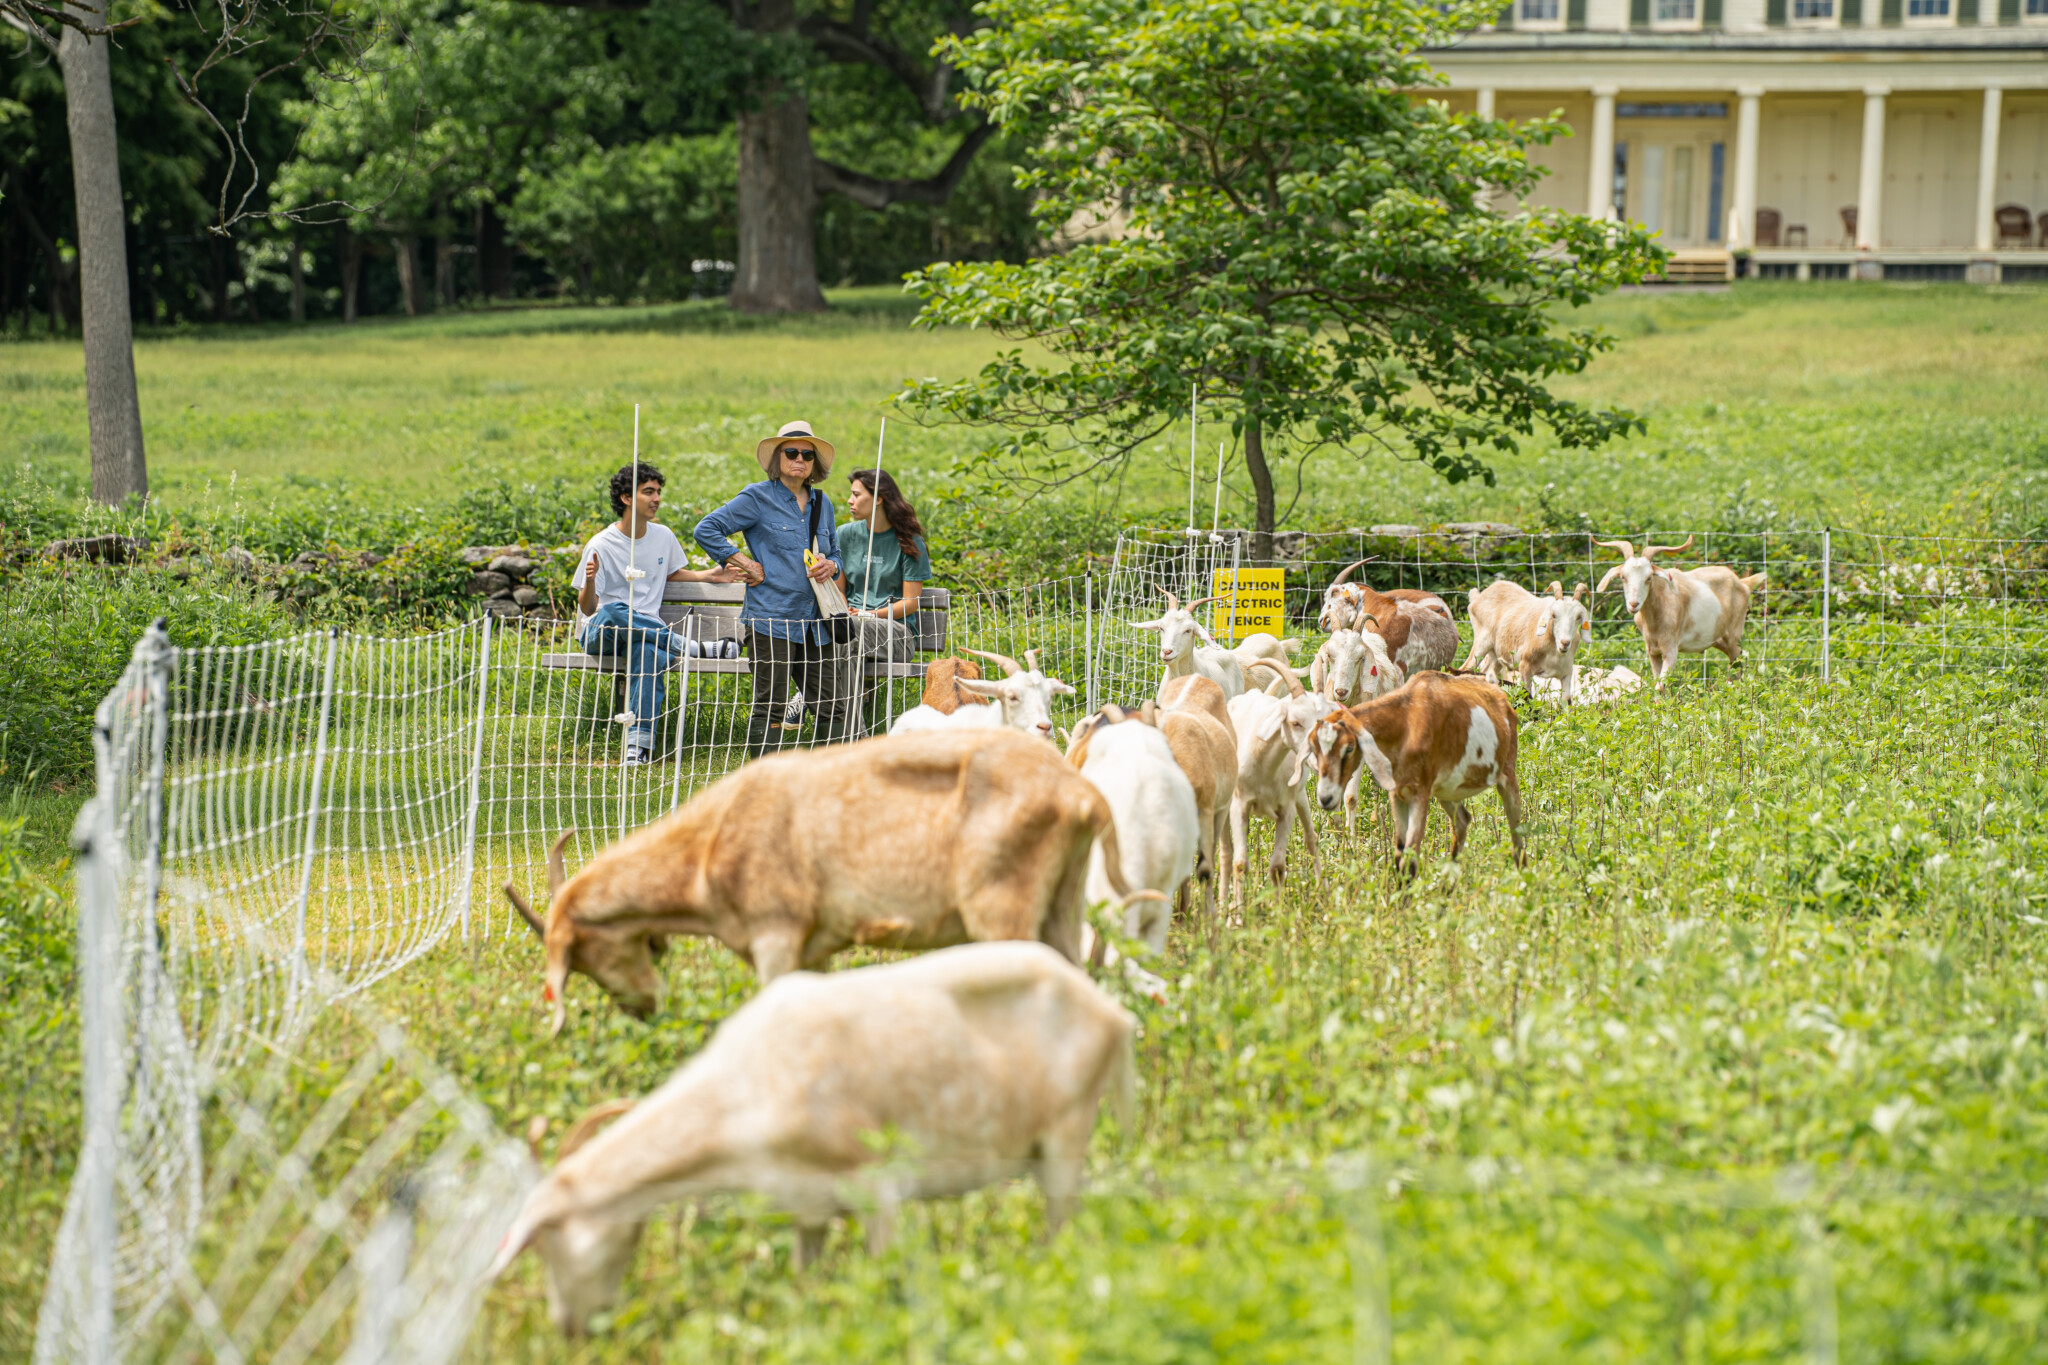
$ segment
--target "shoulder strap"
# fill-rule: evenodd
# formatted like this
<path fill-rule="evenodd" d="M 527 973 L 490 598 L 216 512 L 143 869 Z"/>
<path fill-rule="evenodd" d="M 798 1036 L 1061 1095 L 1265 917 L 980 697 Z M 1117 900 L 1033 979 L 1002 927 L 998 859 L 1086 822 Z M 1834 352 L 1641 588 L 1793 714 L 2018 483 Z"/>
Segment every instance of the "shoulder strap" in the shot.
<path fill-rule="evenodd" d="M 810 490 L 810 500 L 808 514 L 808 541 L 811 549 L 817 550 L 817 536 L 822 504 L 822 496 L 815 487 Z"/>

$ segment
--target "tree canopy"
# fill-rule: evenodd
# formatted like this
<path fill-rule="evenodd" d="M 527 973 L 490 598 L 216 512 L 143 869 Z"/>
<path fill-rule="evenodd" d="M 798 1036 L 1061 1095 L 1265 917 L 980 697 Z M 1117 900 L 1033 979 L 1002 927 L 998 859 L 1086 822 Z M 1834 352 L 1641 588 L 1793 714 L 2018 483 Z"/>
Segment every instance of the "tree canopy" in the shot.
<path fill-rule="evenodd" d="M 1030 151 L 1019 176 L 1042 234 L 1063 248 L 1028 262 L 940 263 L 911 276 L 925 326 L 972 324 L 1044 349 L 1007 351 L 966 381 L 912 381 L 897 401 L 924 421 L 961 421 L 998 430 L 986 455 L 1050 482 L 1111 470 L 1197 404 L 1225 415 L 1242 444 L 1264 558 L 1278 514 L 1272 463 L 1277 446 L 1299 462 L 1320 449 L 1380 450 L 1428 462 L 1448 480 L 1493 477 L 1488 460 L 1545 426 L 1568 446 L 1594 446 L 1641 424 L 1631 411 L 1589 407 L 1554 395 L 1547 383 L 1580 370 L 1610 341 L 1563 315 L 1604 291 L 1655 273 L 1663 256 L 1642 230 L 1554 210 L 1501 211 L 1496 205 L 1528 194 L 1540 176 L 1526 149 L 1560 134 L 1551 120 L 1516 124 L 1455 113 L 1423 96 L 1440 82 L 1422 54 L 1482 19 L 1478 7 L 1375 0 L 984 0 L 990 27 L 939 45 L 971 87 L 963 97 Z"/>

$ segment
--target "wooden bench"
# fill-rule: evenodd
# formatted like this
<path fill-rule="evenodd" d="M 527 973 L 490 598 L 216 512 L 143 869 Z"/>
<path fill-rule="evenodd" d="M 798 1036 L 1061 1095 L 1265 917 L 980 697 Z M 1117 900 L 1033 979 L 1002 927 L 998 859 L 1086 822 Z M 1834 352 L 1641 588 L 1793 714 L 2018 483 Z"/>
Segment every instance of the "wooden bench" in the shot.
<path fill-rule="evenodd" d="M 659 616 L 678 636 L 695 641 L 746 640 L 748 634 L 740 619 L 745 589 L 737 584 L 666 582 Z M 910 648 L 913 654 L 947 651 L 951 600 L 948 590 L 926 586 L 921 592 Z M 624 660 L 616 656 L 597 658 L 580 651 L 541 655 L 541 668 L 618 674 L 624 671 Z M 751 672 L 751 661 L 747 658 L 686 657 L 676 660 L 672 673 L 744 675 Z M 863 667 L 868 678 L 922 679 L 927 664 L 919 658 L 868 661 Z"/>

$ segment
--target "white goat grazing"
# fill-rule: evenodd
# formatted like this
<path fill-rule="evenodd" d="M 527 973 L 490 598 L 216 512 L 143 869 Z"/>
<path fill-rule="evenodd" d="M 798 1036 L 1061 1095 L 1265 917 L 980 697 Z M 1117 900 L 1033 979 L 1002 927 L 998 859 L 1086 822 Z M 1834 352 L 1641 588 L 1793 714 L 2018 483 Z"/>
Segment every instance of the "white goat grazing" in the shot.
<path fill-rule="evenodd" d="M 1164 952 L 1175 896 L 1194 873 L 1202 841 L 1195 795 L 1165 736 L 1156 726 L 1156 704 L 1147 701 L 1141 713 L 1111 704 L 1075 725 L 1065 756 L 1102 793 L 1112 812 L 1123 875 L 1133 891 L 1148 889 L 1159 892 L 1159 899 L 1135 897 L 1125 902 L 1125 936 L 1141 939 L 1154 954 Z M 1103 866 L 1104 852 L 1099 842 L 1091 857 L 1084 896 L 1086 904 L 1124 900 L 1112 888 Z"/>
<path fill-rule="evenodd" d="M 1474 630 L 1474 644 L 1462 667 L 1469 670 L 1481 662 L 1489 682 L 1499 683 L 1503 668 L 1515 671 L 1521 684 L 1534 692 L 1534 679 L 1551 679 L 1559 685 L 1563 702 L 1569 705 L 1574 695 L 1578 645 L 1592 640 L 1590 617 L 1584 604 L 1587 584 L 1577 584 L 1571 597 L 1564 596 L 1561 582 L 1549 583 L 1546 597 L 1540 597 L 1503 578 L 1472 596 L 1467 611 Z"/>
<path fill-rule="evenodd" d="M 1284 881 L 1289 833 L 1298 817 L 1314 875 L 1320 876 L 1318 841 L 1310 816 L 1307 792 L 1302 780 L 1311 736 L 1318 720 L 1340 708 L 1326 698 L 1306 691 L 1290 670 L 1281 674 L 1290 687 L 1290 696 L 1281 699 L 1262 692 L 1248 692 L 1229 701 L 1229 714 L 1238 742 L 1238 773 L 1230 810 L 1234 907 L 1241 909 L 1248 858 L 1248 825 L 1254 814 L 1272 819 L 1277 826 L 1267 873 L 1276 886 Z M 1262 660 L 1254 667 L 1278 672 L 1281 666 Z"/>
<path fill-rule="evenodd" d="M 1165 667 L 1164 681 L 1197 673 L 1218 684 L 1228 700 L 1244 693 L 1246 685 L 1242 662 L 1233 651 L 1220 647 L 1192 613 L 1194 608 L 1219 599 L 1211 596 L 1182 605 L 1171 591 L 1158 588 L 1167 601 L 1167 610 L 1154 620 L 1133 623 L 1134 628 L 1160 634 L 1160 658 Z"/>
<path fill-rule="evenodd" d="M 1580 705 L 1601 704 L 1618 700 L 1644 687 L 1642 677 L 1624 665 L 1611 668 L 1589 667 L 1577 669 L 1575 691 L 1571 702 Z M 1556 679 L 1535 678 L 1531 691 L 1537 698 L 1552 698 L 1563 702 L 1563 687 Z"/>
<path fill-rule="evenodd" d="M 1404 671 L 1390 658 L 1384 638 L 1374 630 L 1363 629 L 1368 623 L 1377 626 L 1371 615 L 1363 615 L 1355 624 L 1338 627 L 1320 648 L 1310 667 L 1311 690 L 1343 706 L 1354 706 L 1398 688 L 1405 680 Z"/>
<path fill-rule="evenodd" d="M 1724 566 L 1704 566 L 1683 572 L 1655 567 L 1650 560 L 1660 552 L 1680 553 L 1690 547 L 1694 538 L 1690 536 L 1676 548 L 1645 545 L 1638 555 L 1629 541 L 1595 542 L 1623 554 L 1624 562 L 1608 571 L 1596 591 L 1603 591 L 1618 574 L 1623 580 L 1624 598 L 1644 641 L 1656 692 L 1664 691 L 1667 676 L 1681 655 L 1718 647 L 1733 665 L 1740 660 L 1745 622 L 1752 595 L 1767 581 L 1763 572 L 1741 577 Z"/>
<path fill-rule="evenodd" d="M 1002 942 L 959 946 L 903 961 L 828 974 L 782 975 L 726 1020 L 703 1049 L 649 1097 L 594 1109 L 564 1140 L 558 1163 L 530 1193 L 488 1271 L 495 1278 L 530 1244 L 546 1262 L 549 1314 L 563 1332 L 581 1333 L 592 1314 L 612 1306 L 648 1215 L 662 1203 L 726 1191 L 755 1190 L 796 1216 L 799 1264 L 820 1252 L 830 1217 L 872 1203 L 864 1217 L 873 1249 L 886 1243 L 901 1200 L 953 1195 L 1029 1172 L 1046 1193 L 1048 1229 L 1056 1229 L 1075 1207 L 1098 1108 L 1106 1097 L 1127 1126 L 1132 1102 L 1134 1019 L 1081 971 L 1044 944 Z M 881 1132 L 899 1136 L 908 1150 L 895 1162 L 870 1139 Z M 581 1141 L 599 1121 L 624 1110 L 623 1118 L 591 1140 Z"/>
<path fill-rule="evenodd" d="M 889 734 L 955 729 L 1010 729 L 1049 739 L 1053 736 L 1051 709 L 1053 695 L 1075 696 L 1074 687 L 1040 672 L 1036 649 L 1025 651 L 1025 666 L 1004 655 L 972 649 L 963 652 L 981 655 L 1002 667 L 1006 676 L 999 681 L 956 679 L 954 684 L 962 691 L 991 698 L 994 706 L 963 706 L 949 714 L 924 703 L 903 712 L 890 726 Z"/>

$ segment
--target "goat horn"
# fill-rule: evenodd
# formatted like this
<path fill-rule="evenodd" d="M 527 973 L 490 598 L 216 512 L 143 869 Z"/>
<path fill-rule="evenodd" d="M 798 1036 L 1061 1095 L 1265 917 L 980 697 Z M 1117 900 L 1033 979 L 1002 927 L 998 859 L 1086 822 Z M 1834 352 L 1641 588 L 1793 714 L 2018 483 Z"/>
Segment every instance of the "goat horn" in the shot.
<path fill-rule="evenodd" d="M 548 870 L 550 893 L 551 897 L 559 894 L 567 878 L 563 858 L 563 849 L 576 832 L 575 827 L 569 827 L 560 835 L 551 848 L 548 857 Z"/>
<path fill-rule="evenodd" d="M 1548 586 L 1546 590 L 1553 598 L 1563 598 L 1563 590 L 1561 581 L 1552 581 Z"/>
<path fill-rule="evenodd" d="M 964 652 L 981 656 L 997 664 L 1004 669 L 1006 677 L 1015 675 L 1026 670 L 1015 660 L 1003 654 L 973 649 L 964 649 Z"/>
<path fill-rule="evenodd" d="M 1329 586 L 1333 588 L 1344 584 L 1354 569 L 1377 560 L 1378 556 L 1370 556 L 1356 561 L 1345 567 Z"/>
<path fill-rule="evenodd" d="M 586 1111 L 578 1117 L 564 1135 L 557 1148 L 556 1159 L 558 1164 L 586 1144 L 605 1125 L 634 1108 L 637 1101 L 631 1098 L 619 1098 L 604 1102 Z"/>
<path fill-rule="evenodd" d="M 544 924 L 517 890 L 512 881 L 508 880 L 504 884 L 503 889 L 511 903 L 540 939 L 545 943 L 546 933 Z"/>
<path fill-rule="evenodd" d="M 1643 557 L 1647 559 L 1661 552 L 1680 553 L 1691 547 L 1695 537 L 1689 534 L 1687 538 L 1682 544 L 1674 546 L 1657 546 L 1645 545 L 1643 549 Z"/>
<path fill-rule="evenodd" d="M 1188 602 L 1183 609 L 1191 613 L 1197 607 L 1210 603 L 1224 600 L 1223 595 L 1213 595 Z"/>
<path fill-rule="evenodd" d="M 1161 586 L 1155 585 L 1156 590 L 1160 592 L 1167 600 L 1169 610 L 1175 610 L 1179 608 L 1179 603 L 1175 594 Z"/>
<path fill-rule="evenodd" d="M 1028 671 L 1035 673 L 1040 671 L 1040 666 L 1038 656 L 1041 651 L 1037 648 L 1031 648 L 1024 651 L 1024 661 Z"/>
<path fill-rule="evenodd" d="M 1243 663 L 1242 668 L 1247 672 L 1257 668 L 1266 669 L 1287 682 L 1291 696 L 1301 696 L 1306 692 L 1299 679 L 1290 668 L 1286 668 L 1270 659 L 1259 658 Z"/>
<path fill-rule="evenodd" d="M 1380 627 L 1376 615 L 1361 610 L 1354 621 L 1353 630 L 1360 630 L 1366 622 L 1370 624 L 1374 633 L 1379 633 Z"/>
<path fill-rule="evenodd" d="M 1598 546 L 1617 550 L 1626 559 L 1635 557 L 1635 551 L 1632 543 L 1626 540 L 1617 540 L 1613 541 L 1598 541 L 1592 542 Z"/>

